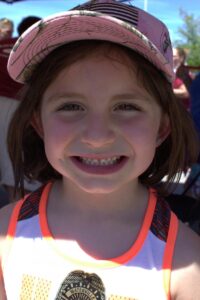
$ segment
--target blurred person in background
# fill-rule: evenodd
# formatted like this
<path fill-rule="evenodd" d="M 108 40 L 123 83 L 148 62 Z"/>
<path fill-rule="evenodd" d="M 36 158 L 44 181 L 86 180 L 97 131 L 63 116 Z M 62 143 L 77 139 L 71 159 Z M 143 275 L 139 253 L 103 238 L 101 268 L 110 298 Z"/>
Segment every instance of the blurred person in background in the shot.
<path fill-rule="evenodd" d="M 185 65 L 186 54 L 184 50 L 180 48 L 173 48 L 173 57 L 174 71 L 176 75 L 175 81 L 173 83 L 173 88 L 174 92 L 178 99 L 180 99 L 185 107 L 189 112 L 190 109 L 190 95 L 189 91 L 192 80 L 192 79 L 189 74 L 188 68 Z"/>
<path fill-rule="evenodd" d="M 0 86 L 0 192 L 1 198 L 0 203 L 0 207 L 13 200 L 13 187 L 14 183 L 13 172 L 9 156 L 7 150 L 7 133 L 9 125 L 11 118 L 19 103 L 20 94 L 20 90 L 22 85 L 12 80 L 9 75 L 7 71 L 7 63 L 10 52 L 18 37 L 12 37 L 13 31 L 13 22 L 5 18 L 0 20 Z M 17 29 L 19 36 L 29 27 L 36 22 L 40 20 L 40 18 L 35 16 L 28 16 L 21 21 Z M 25 186 L 28 191 L 34 189 L 36 184 L 25 182 Z"/>
<path fill-rule="evenodd" d="M 186 87 L 189 93 L 190 91 L 190 87 L 192 83 L 192 79 L 193 79 L 188 67 L 187 67 L 186 62 L 187 54 L 186 52 L 183 48 L 179 47 L 178 47 L 173 49 L 174 62 L 174 66 L 176 74 L 176 76 L 182 80 Z"/>
<path fill-rule="evenodd" d="M 12 20 L 11 20 L 7 18 L 3 18 L 1 19 L 0 20 L 0 41 L 5 39 L 10 38 L 12 37 L 13 31 L 14 26 Z"/>

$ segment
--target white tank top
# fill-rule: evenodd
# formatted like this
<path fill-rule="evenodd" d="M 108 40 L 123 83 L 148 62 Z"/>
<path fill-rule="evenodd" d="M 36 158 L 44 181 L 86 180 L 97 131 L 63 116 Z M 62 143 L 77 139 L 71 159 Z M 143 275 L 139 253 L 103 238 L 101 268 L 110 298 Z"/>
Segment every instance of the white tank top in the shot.
<path fill-rule="evenodd" d="M 178 226 L 177 218 L 170 210 L 165 201 L 156 196 L 155 192 L 151 189 L 144 220 L 136 240 L 129 250 L 121 256 L 106 260 L 99 260 L 83 251 L 76 242 L 54 239 L 49 229 L 46 214 L 46 210 L 51 183 L 50 183 L 16 203 L 10 222 L 2 264 L 3 274 L 7 300 L 66 300 L 64 299 L 105 300 L 170 300 L 170 277 L 174 246 L 176 238 Z"/>

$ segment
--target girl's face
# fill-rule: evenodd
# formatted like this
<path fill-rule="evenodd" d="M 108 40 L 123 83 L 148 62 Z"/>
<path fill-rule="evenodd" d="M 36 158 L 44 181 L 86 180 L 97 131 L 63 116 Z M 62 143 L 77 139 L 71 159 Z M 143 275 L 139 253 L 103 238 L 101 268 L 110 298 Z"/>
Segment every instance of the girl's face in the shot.
<path fill-rule="evenodd" d="M 182 61 L 181 57 L 180 57 L 177 49 L 175 48 L 173 48 L 173 58 L 174 70 L 176 71 L 180 65 L 181 65 Z"/>
<path fill-rule="evenodd" d="M 138 83 L 132 62 L 126 57 L 118 56 L 118 61 L 110 60 L 102 54 L 97 53 L 76 62 L 62 70 L 56 78 L 45 91 L 42 102 L 40 119 L 36 117 L 38 124 L 38 130 L 44 141 L 47 158 L 52 166 L 62 175 L 64 180 L 89 193 L 108 193 L 124 187 L 129 184 L 138 186 L 138 178 L 149 166 L 153 160 L 156 148 L 166 136 L 168 131 L 168 119 L 161 111 L 160 107 L 148 92 Z M 125 64 L 119 61 L 126 60 Z"/>

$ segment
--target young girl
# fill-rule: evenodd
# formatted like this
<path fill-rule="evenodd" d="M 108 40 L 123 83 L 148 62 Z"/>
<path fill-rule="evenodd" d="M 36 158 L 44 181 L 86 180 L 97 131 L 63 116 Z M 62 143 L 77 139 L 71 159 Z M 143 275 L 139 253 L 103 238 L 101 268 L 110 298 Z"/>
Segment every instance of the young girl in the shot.
<path fill-rule="evenodd" d="M 164 24 L 149 14 L 133 6 L 114 0 L 98 1 L 90 1 L 70 11 L 51 16 L 31 27 L 18 41 L 11 54 L 8 67 L 11 77 L 25 84 L 23 100 L 14 117 L 9 132 L 9 149 L 15 172 L 16 188 L 20 187 L 23 194 L 23 177 L 40 180 L 44 186 L 13 205 L 5 207 L 0 213 L 1 299 L 16 300 L 82 299 L 167 300 L 200 300 L 200 245 L 198 236 L 178 221 L 161 196 L 177 173 L 185 169 L 194 161 L 196 153 L 195 135 L 189 115 L 174 97 L 171 84 L 173 79 L 172 51 L 168 32 Z M 166 174 L 167 178 L 166 186 L 159 184 Z"/>

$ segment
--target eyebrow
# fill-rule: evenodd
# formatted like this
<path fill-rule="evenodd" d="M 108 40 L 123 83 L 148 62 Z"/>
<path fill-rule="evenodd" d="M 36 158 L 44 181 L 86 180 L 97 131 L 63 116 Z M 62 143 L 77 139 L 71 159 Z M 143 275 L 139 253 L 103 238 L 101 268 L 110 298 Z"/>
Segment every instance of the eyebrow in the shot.
<path fill-rule="evenodd" d="M 143 100 L 148 102 L 150 99 L 150 94 L 149 96 L 138 92 L 137 91 L 135 92 L 125 93 L 117 94 L 112 97 L 112 100 L 113 102 L 123 100 L 135 100 L 133 99 Z M 85 100 L 86 102 L 86 97 L 83 95 L 78 93 L 72 92 L 71 93 L 55 94 L 47 98 L 47 101 L 50 103 L 54 103 L 56 100 L 61 99 L 76 99 Z"/>
<path fill-rule="evenodd" d="M 132 92 L 130 93 L 126 93 L 118 94 L 113 97 L 113 100 L 117 100 L 115 101 L 123 99 L 127 100 L 131 100 L 135 99 L 148 101 L 148 99 L 149 101 L 151 96 L 149 95 L 150 96 L 141 93 L 135 92 L 136 93 Z"/>
<path fill-rule="evenodd" d="M 78 93 L 64 93 L 63 94 L 59 94 L 49 95 L 51 96 L 47 97 L 47 101 L 51 103 L 51 102 L 55 102 L 58 99 L 66 99 L 66 98 L 70 99 L 70 98 L 72 99 L 77 98 L 81 99 L 85 99 L 86 98 L 82 95 Z"/>

